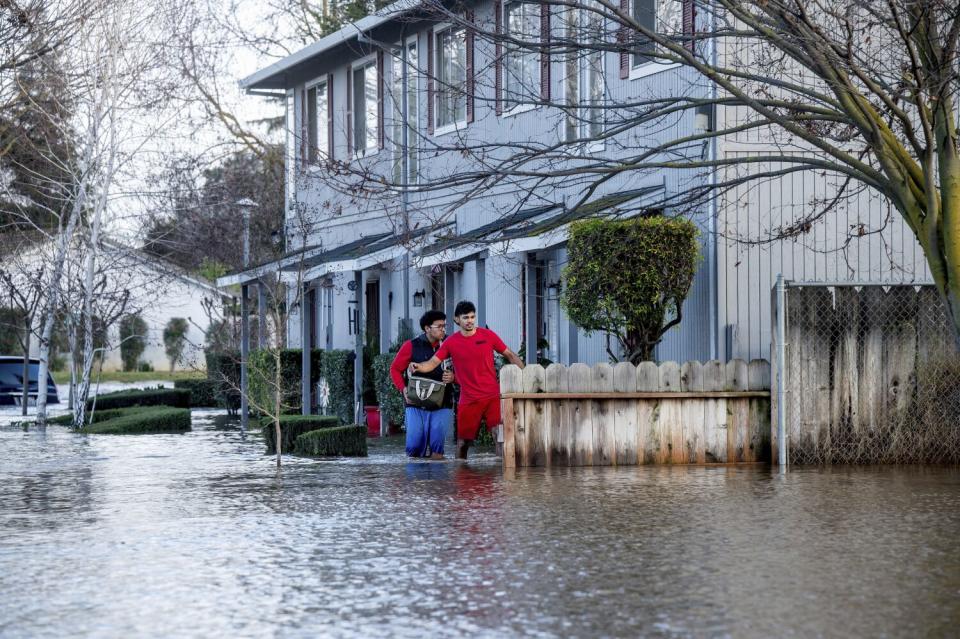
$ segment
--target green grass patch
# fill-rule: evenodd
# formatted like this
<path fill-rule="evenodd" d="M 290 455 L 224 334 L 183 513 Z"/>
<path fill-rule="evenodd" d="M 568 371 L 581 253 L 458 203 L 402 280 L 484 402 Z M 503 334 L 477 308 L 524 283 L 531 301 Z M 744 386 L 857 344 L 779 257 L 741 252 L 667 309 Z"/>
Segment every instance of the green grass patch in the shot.
<path fill-rule="evenodd" d="M 155 388 L 157 389 L 127 390 L 96 396 L 96 410 L 104 409 L 121 408 L 135 406 L 168 406 L 180 408 L 189 408 L 191 404 L 191 392 L 186 389 L 177 389 Z M 88 412 L 93 405 L 94 398 L 89 398 L 86 405 Z"/>
<path fill-rule="evenodd" d="M 310 431 L 302 434 L 295 440 L 293 450 L 294 454 L 309 456 L 367 456 L 367 450 L 366 427 L 357 425 L 349 425 Z"/>
<path fill-rule="evenodd" d="M 280 420 L 282 452 L 291 452 L 295 441 L 299 436 L 307 432 L 319 429 L 325 429 L 339 426 L 341 422 L 337 416 L 323 415 L 283 415 Z M 275 430 L 272 418 L 265 417 L 260 419 L 264 440 L 266 444 L 268 454 L 276 453 L 275 440 Z"/>
<path fill-rule="evenodd" d="M 204 379 L 206 374 L 202 371 L 176 371 L 172 373 L 168 371 L 152 371 L 148 372 L 138 371 L 105 371 L 99 375 L 99 382 L 109 382 L 128 383 L 150 381 L 171 381 L 190 379 Z M 67 384 L 70 380 L 69 370 L 51 372 L 56 384 Z M 91 376 L 92 384 L 96 384 L 98 377 L 95 371 Z"/>
<path fill-rule="evenodd" d="M 191 427 L 191 417 L 189 408 L 180 408 L 153 406 L 122 409 L 117 410 L 111 418 L 98 419 L 99 415 L 95 414 L 95 422 L 84 427 L 80 432 L 92 434 L 129 434 L 174 433 L 189 431 Z M 103 411 L 107 413 L 112 411 Z"/>

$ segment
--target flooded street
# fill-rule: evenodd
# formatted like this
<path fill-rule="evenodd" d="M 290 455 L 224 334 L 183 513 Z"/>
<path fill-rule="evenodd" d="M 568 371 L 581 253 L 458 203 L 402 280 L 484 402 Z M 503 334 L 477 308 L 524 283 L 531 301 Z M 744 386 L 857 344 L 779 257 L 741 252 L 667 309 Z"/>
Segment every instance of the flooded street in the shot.
<path fill-rule="evenodd" d="M 182 435 L 80 436 L 56 426 L 43 431 L 0 425 L 0 637 L 151 637 L 598 636 L 949 636 L 960 626 L 960 471 L 954 469 L 856 468 L 798 470 L 782 477 L 763 467 L 661 467 L 529 469 L 504 477 L 497 458 L 485 453 L 466 463 L 407 463 L 399 440 L 373 443 L 368 459 L 318 461 L 288 458 L 279 473 L 257 434 L 244 437 L 232 423 L 198 410 L 193 432 Z"/>

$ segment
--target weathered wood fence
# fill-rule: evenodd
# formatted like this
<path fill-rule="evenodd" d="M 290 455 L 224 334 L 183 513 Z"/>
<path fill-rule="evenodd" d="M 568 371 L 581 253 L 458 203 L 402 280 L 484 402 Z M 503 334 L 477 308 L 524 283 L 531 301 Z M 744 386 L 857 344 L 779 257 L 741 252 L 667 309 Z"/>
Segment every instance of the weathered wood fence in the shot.
<path fill-rule="evenodd" d="M 637 367 L 629 363 L 586 365 L 530 365 L 523 369 L 507 365 L 500 372 L 504 445 L 504 467 L 566 465 L 575 466 L 749 462 L 770 461 L 770 366 L 766 360 L 715 362 L 660 363 L 644 362 Z"/>

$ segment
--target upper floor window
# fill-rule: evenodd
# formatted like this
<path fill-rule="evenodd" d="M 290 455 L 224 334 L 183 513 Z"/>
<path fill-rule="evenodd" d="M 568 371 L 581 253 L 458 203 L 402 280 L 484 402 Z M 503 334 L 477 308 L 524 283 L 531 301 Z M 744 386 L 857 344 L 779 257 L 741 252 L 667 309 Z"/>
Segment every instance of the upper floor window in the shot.
<path fill-rule="evenodd" d="M 565 110 L 563 135 L 565 141 L 586 140 L 591 146 L 604 144 L 598 139 L 604 131 L 605 117 L 604 101 L 605 93 L 604 51 L 587 46 L 578 50 L 574 50 L 565 56 L 562 82 Z M 602 13 L 590 10 L 589 5 L 584 8 L 568 8 L 561 15 L 565 37 L 572 42 L 600 42 L 605 34 Z"/>
<path fill-rule="evenodd" d="M 375 61 L 352 69 L 353 147 L 359 155 L 376 151 L 378 147 L 379 134 L 378 76 Z"/>
<path fill-rule="evenodd" d="M 666 34 L 681 34 L 685 33 L 684 18 L 684 3 L 690 0 L 633 0 L 632 10 L 634 19 L 642 26 L 654 32 Z M 655 62 L 656 43 L 648 41 L 641 44 L 633 51 L 631 67 L 636 68 Z"/>
<path fill-rule="evenodd" d="M 450 28 L 436 34 L 436 60 L 438 85 L 435 92 L 436 108 L 436 128 L 439 129 L 466 122 L 467 55 L 466 32 L 464 28 Z"/>
<path fill-rule="evenodd" d="M 328 81 L 325 80 L 307 88 L 308 153 L 308 161 L 315 162 L 321 158 L 329 155 L 332 151 L 330 141 L 330 106 L 328 102 Z"/>
<path fill-rule="evenodd" d="M 533 45 L 540 41 L 541 5 L 533 2 L 513 1 L 505 4 L 504 9 L 505 34 L 506 36 L 504 58 L 504 98 L 505 108 L 509 110 L 517 105 L 534 101 L 540 93 L 540 63 L 539 56 Z M 525 47 L 517 43 L 526 43 Z"/>
<path fill-rule="evenodd" d="M 407 41 L 400 53 L 393 57 L 391 73 L 392 81 L 391 89 L 393 103 L 392 134 L 394 149 L 394 182 L 404 184 L 416 184 L 418 174 L 418 161 L 417 124 L 419 120 L 418 85 L 418 55 L 416 38 Z M 406 162 L 406 174 L 404 174 L 404 158 Z M 406 108 L 406 121 L 403 113 Z"/>

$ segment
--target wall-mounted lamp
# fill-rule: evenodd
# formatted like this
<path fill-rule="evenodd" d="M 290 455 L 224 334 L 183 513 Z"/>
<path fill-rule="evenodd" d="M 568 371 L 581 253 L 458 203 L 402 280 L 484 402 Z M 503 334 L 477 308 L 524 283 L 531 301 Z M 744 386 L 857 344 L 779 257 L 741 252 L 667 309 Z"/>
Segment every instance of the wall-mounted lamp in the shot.
<path fill-rule="evenodd" d="M 425 290 L 421 289 L 421 290 L 415 292 L 413 296 L 413 307 L 423 307 L 426 294 Z"/>

